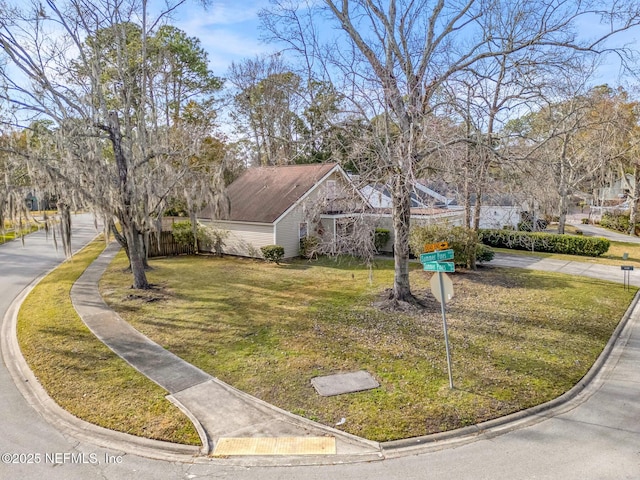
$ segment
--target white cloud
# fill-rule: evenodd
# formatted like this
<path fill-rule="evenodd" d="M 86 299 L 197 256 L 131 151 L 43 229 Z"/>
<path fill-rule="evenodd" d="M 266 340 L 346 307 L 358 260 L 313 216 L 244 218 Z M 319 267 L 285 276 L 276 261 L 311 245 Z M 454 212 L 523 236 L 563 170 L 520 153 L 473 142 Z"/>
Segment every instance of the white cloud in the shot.
<path fill-rule="evenodd" d="M 195 36 L 201 40 L 203 46 L 207 51 L 209 55 L 210 68 L 218 75 L 224 74 L 232 62 L 240 60 L 247 57 L 251 57 L 272 51 L 273 47 L 260 42 L 255 34 L 251 35 L 251 33 L 237 30 L 217 29 L 212 29 Z"/>
<path fill-rule="evenodd" d="M 228 25 L 234 25 L 247 22 L 257 22 L 259 12 L 268 5 L 268 2 L 261 0 L 255 1 L 231 2 L 229 1 L 217 2 L 205 9 L 201 7 L 181 11 L 179 23 L 186 26 L 198 29 L 204 27 Z"/>
<path fill-rule="evenodd" d="M 264 0 L 234 2 L 225 0 L 221 2 L 217 2 L 205 10 L 198 8 L 182 11 L 175 23 L 177 27 L 186 32 L 189 36 L 193 36 L 198 38 L 209 55 L 210 68 L 218 75 L 224 75 L 230 65 L 234 61 L 272 51 L 272 47 L 260 41 L 259 23 L 258 12 L 269 3 Z"/>

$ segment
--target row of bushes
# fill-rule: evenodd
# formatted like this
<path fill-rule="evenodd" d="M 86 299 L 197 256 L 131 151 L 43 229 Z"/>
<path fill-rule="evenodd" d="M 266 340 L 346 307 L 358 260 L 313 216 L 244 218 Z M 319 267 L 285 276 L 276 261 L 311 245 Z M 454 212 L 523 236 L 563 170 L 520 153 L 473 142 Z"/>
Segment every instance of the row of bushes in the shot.
<path fill-rule="evenodd" d="M 491 247 L 516 249 L 552 253 L 556 253 L 587 256 L 600 256 L 609 250 L 610 243 L 607 239 L 595 237 L 572 236 L 538 232 L 521 232 L 505 230 L 481 230 L 478 237 L 482 243 Z"/>
<path fill-rule="evenodd" d="M 477 233 L 473 230 L 468 228 L 457 226 L 445 225 L 435 225 L 415 227 L 411 229 L 409 241 L 412 254 L 418 258 L 424 250 L 424 245 L 439 242 L 447 242 L 449 246 L 454 252 L 454 264 L 467 268 L 475 268 L 476 262 L 483 262 L 492 260 L 494 256 L 494 251 L 482 244 L 479 240 Z"/>
<path fill-rule="evenodd" d="M 622 213 L 604 213 L 599 223 L 602 227 L 621 232 L 628 233 L 630 230 L 630 215 Z M 640 228 L 640 224 L 636 223 L 635 227 L 636 231 Z"/>

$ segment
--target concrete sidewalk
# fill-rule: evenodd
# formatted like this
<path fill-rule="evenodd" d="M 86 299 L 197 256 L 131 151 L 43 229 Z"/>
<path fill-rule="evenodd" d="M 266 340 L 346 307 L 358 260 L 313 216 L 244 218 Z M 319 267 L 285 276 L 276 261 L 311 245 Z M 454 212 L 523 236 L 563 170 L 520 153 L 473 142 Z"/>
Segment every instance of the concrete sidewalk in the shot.
<path fill-rule="evenodd" d="M 619 266 L 573 261 L 560 260 L 521 254 L 514 254 L 496 253 L 494 259 L 485 265 L 491 267 L 491 266 L 502 267 L 513 267 L 544 271 L 557 272 L 572 275 L 589 277 L 623 284 L 624 280 L 624 273 Z M 640 287 L 640 269 L 629 272 L 629 284 Z"/>
<path fill-rule="evenodd" d="M 77 311 L 95 335 L 129 363 L 168 391 L 168 398 L 178 405 L 192 420 L 198 429 L 203 442 L 202 454 L 212 454 L 215 446 L 225 440 L 241 438 L 310 438 L 333 437 L 336 443 L 336 454 L 308 456 L 296 455 L 263 457 L 260 461 L 250 456 L 247 464 L 241 456 L 229 461 L 242 465 L 313 465 L 361 462 L 407 456 L 428 452 L 439 451 L 446 447 L 467 445 L 483 438 L 492 439 L 497 435 L 520 430 L 552 418 L 561 418 L 602 389 L 603 373 L 615 367 L 621 355 L 640 355 L 637 349 L 627 353 L 629 333 L 622 334 L 623 344 L 618 341 L 622 331 L 629 332 L 632 324 L 637 328 L 640 309 L 635 301 L 595 365 L 577 386 L 558 399 L 522 412 L 452 432 L 381 444 L 369 441 L 308 420 L 277 408 L 232 387 L 189 364 L 156 344 L 126 323 L 101 300 L 97 285 L 104 271 L 120 247 L 113 243 L 83 274 L 72 289 L 72 300 Z M 491 265 L 549 270 L 622 282 L 622 273 L 618 267 L 552 260 L 520 255 L 498 254 Z M 633 385 L 640 384 L 637 372 L 625 380 Z M 640 286 L 640 279 L 632 278 L 631 284 Z"/>
<path fill-rule="evenodd" d="M 118 355 L 139 371 L 169 392 L 169 398 L 189 416 L 198 430 L 203 443 L 203 454 L 213 454 L 215 445 L 222 439 L 235 438 L 268 437 L 278 438 L 335 437 L 336 456 L 318 458 L 317 463 L 376 460 L 381 458 L 380 447 L 378 443 L 359 438 L 289 413 L 233 388 L 181 359 L 154 342 L 133 328 L 105 304 L 98 291 L 98 283 L 106 268 L 121 247 L 113 242 L 104 252 L 80 277 L 71 290 L 71 298 L 77 312 L 93 333 Z M 305 463 L 314 462 L 308 456 Z"/>

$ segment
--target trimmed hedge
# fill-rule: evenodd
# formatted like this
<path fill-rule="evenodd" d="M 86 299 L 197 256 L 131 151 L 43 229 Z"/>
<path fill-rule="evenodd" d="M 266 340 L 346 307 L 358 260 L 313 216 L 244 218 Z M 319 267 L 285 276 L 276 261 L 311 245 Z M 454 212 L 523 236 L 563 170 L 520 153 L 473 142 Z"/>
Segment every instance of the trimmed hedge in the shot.
<path fill-rule="evenodd" d="M 261 247 L 261 251 L 264 257 L 267 261 L 274 262 L 278 265 L 280 261 L 284 256 L 284 247 L 277 245 L 269 245 Z"/>
<path fill-rule="evenodd" d="M 390 230 L 382 228 L 376 228 L 374 235 L 374 245 L 377 252 L 380 252 L 382 249 L 388 242 L 390 238 Z"/>
<path fill-rule="evenodd" d="M 479 230 L 479 240 L 486 245 L 498 248 L 507 248 L 542 252 L 589 256 L 595 257 L 604 254 L 609 249 L 610 243 L 608 239 L 596 237 L 573 236 L 539 232 L 521 232 L 505 230 Z"/>

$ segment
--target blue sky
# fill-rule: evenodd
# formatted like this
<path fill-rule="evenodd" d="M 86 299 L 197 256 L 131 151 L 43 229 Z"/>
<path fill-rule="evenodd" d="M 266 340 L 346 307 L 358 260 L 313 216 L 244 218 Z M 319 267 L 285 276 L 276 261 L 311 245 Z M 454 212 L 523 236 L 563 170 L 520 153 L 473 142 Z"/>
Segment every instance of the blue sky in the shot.
<path fill-rule="evenodd" d="M 260 41 L 258 12 L 268 5 L 268 0 L 222 0 L 216 1 L 205 10 L 194 2 L 189 3 L 179 13 L 175 23 L 177 27 L 183 30 L 189 35 L 200 39 L 204 48 L 208 51 L 211 70 L 217 75 L 224 76 L 232 61 L 236 61 L 264 53 L 269 53 L 275 51 L 275 46 L 266 44 Z"/>
<path fill-rule="evenodd" d="M 195 1 L 189 2 L 181 8 L 175 20 L 175 24 L 189 35 L 199 38 L 209 55 L 210 68 L 216 75 L 224 77 L 231 63 L 246 58 L 274 52 L 278 47 L 261 41 L 260 21 L 258 15 L 261 9 L 269 6 L 269 0 L 214 0 L 206 10 Z M 606 58 L 600 68 L 600 76 L 594 83 L 608 83 L 613 86 L 619 83 L 619 63 L 615 57 Z M 581 34 L 593 36 L 604 32 L 605 27 L 594 19 L 583 19 L 579 28 Z M 632 32 L 626 32 L 618 37 L 618 41 L 635 43 L 639 35 L 637 30 Z"/>

